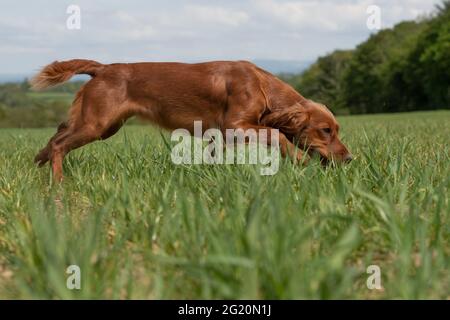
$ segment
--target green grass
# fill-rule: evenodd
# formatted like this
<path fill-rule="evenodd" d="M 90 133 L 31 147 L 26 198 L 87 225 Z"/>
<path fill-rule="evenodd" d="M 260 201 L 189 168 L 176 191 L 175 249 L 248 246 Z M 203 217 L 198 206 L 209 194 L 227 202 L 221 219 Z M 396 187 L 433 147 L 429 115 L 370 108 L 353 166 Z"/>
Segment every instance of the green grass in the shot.
<path fill-rule="evenodd" d="M 71 153 L 65 163 L 66 180 L 62 186 L 52 185 L 49 166 L 39 170 L 32 163 L 33 157 L 53 133 L 53 129 L 0 129 L 0 298 L 49 298 L 66 299 L 89 298 L 231 298 L 282 299 L 387 298 L 450 299 L 449 254 L 450 112 L 435 112 L 387 115 L 343 117 L 339 119 L 342 127 L 343 139 L 357 158 L 348 166 L 324 169 L 313 161 L 307 168 L 284 162 L 275 176 L 260 176 L 257 166 L 232 165 L 212 166 L 203 165 L 177 166 L 170 161 L 170 154 L 157 128 L 129 126 L 107 141 L 95 143 Z M 81 290 L 67 290 L 65 269 L 73 263 L 81 267 Z M 366 286 L 368 265 L 378 265 L 381 269 L 383 290 L 369 290 Z"/>

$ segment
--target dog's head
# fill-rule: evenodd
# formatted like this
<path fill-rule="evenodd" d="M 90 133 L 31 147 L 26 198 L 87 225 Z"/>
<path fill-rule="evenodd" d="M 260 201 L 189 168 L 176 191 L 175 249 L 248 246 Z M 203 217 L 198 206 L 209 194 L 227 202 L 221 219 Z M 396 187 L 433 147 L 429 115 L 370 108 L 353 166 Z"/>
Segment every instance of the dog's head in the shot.
<path fill-rule="evenodd" d="M 280 109 L 270 114 L 264 119 L 267 124 L 278 129 L 286 135 L 288 139 L 299 146 L 300 148 L 307 149 L 310 155 L 318 154 L 323 164 L 327 164 L 332 161 L 341 162 L 348 162 L 352 160 L 352 156 L 345 145 L 339 140 L 339 125 L 330 110 L 322 104 L 316 103 L 310 100 L 303 103 L 298 103 L 292 106 Z"/>
<path fill-rule="evenodd" d="M 325 106 L 309 100 L 303 107 L 305 108 L 304 112 L 307 114 L 309 119 L 306 126 L 296 134 L 295 139 L 299 142 L 300 146 L 308 148 L 311 154 L 315 153 L 319 154 L 323 162 L 327 163 L 331 160 L 339 162 L 348 162 L 352 160 L 352 156 L 345 145 L 339 140 L 339 131 L 340 127 L 331 111 Z"/>

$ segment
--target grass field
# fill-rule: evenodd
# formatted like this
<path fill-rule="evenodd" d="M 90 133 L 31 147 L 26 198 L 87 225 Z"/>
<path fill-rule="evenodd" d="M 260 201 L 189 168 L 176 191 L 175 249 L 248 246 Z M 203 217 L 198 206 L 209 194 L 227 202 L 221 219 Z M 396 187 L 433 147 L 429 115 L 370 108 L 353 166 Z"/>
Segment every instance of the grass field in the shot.
<path fill-rule="evenodd" d="M 324 169 L 314 162 L 305 168 L 284 161 L 275 176 L 260 176 L 257 166 L 232 165 L 212 166 L 204 165 L 178 166 L 171 163 L 170 152 L 157 129 L 151 127 L 129 126 L 109 140 L 92 144 L 70 154 L 65 163 L 66 180 L 62 186 L 52 185 L 49 167 L 38 169 L 32 163 L 33 156 L 47 141 L 55 129 L 0 129 L 0 298 L 50 298 L 67 299 L 90 298 L 192 298 L 310 299 L 387 298 L 450 299 L 450 216 L 449 197 L 450 175 L 450 111 L 405 114 L 340 117 L 344 141 L 357 158 L 348 166 Z M 66 268 L 73 263 L 81 268 L 81 290 L 66 289 Z M 383 290 L 369 290 L 366 285 L 368 265 L 380 266 Z"/>

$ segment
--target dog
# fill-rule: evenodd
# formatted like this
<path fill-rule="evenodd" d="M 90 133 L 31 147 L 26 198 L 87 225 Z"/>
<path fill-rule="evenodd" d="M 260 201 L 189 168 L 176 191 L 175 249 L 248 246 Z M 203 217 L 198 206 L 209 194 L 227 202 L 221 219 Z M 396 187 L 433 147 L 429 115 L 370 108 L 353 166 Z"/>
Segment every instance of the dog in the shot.
<path fill-rule="evenodd" d="M 350 162 L 352 155 L 338 137 L 339 126 L 333 114 L 323 105 L 305 98 L 290 86 L 270 73 L 247 61 L 217 61 L 191 64 L 170 62 L 142 63 L 124 63 L 104 64 L 91 60 L 75 59 L 61 62 L 56 61 L 43 68 L 30 82 L 33 89 L 44 89 L 67 81 L 76 74 L 86 74 L 92 77 L 77 93 L 69 113 L 69 119 L 58 126 L 57 132 L 35 158 L 35 162 L 41 167 L 50 160 L 55 181 L 62 181 L 63 177 L 62 167 L 63 159 L 70 151 L 97 140 L 109 138 L 119 130 L 128 118 L 136 115 L 146 119 L 164 128 L 171 130 L 183 128 L 193 133 L 194 121 L 202 120 L 204 130 L 209 128 L 230 129 L 279 129 L 279 146 L 282 156 L 291 158 L 296 162 L 305 161 L 304 154 L 318 154 L 324 163 L 335 162 Z"/>

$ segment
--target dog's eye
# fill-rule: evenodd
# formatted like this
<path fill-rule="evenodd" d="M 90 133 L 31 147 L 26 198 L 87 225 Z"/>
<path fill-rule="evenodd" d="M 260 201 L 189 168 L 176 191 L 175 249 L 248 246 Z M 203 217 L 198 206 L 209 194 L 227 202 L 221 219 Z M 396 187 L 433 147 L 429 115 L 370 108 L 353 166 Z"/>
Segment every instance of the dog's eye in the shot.
<path fill-rule="evenodd" d="M 322 131 L 328 134 L 332 133 L 331 132 L 331 129 L 329 128 L 325 128 L 321 129 L 324 130 Z"/>

